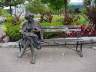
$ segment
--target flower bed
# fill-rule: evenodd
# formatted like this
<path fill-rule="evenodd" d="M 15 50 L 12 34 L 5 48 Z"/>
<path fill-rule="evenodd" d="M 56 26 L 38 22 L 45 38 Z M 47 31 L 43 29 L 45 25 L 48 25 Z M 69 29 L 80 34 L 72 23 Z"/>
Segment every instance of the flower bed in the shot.
<path fill-rule="evenodd" d="M 96 30 L 93 28 L 89 26 L 85 25 L 82 25 L 78 28 L 82 30 L 80 31 L 72 31 L 68 33 L 67 32 L 67 37 L 71 37 L 84 36 L 96 36 Z"/>

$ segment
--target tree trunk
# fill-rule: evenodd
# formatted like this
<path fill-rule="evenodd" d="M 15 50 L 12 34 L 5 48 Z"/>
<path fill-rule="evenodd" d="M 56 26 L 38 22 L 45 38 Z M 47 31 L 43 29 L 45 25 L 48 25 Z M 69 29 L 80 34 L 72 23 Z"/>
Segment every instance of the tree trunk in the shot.
<path fill-rule="evenodd" d="M 12 16 L 12 6 L 10 4 L 10 13 Z"/>
<path fill-rule="evenodd" d="M 66 21 L 68 17 L 67 10 L 68 0 L 64 0 L 65 5 L 64 6 L 64 23 Z"/>

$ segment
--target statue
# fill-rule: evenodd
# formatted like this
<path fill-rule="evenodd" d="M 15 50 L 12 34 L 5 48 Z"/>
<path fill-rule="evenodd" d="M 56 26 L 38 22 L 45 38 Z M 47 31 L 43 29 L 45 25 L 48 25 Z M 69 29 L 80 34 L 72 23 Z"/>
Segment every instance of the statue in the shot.
<path fill-rule="evenodd" d="M 38 33 L 39 32 L 38 29 L 34 28 L 34 19 L 33 21 L 34 15 L 29 15 L 25 17 L 26 20 L 23 24 L 21 32 L 22 34 L 22 38 L 19 43 L 20 53 L 22 48 L 23 48 L 23 50 L 20 56 L 21 58 L 23 56 L 27 48 L 30 48 L 32 56 L 32 62 L 30 63 L 34 64 L 35 62 L 35 47 L 37 49 L 41 49 L 41 47 L 39 39 L 38 34 L 35 33 L 37 32 Z"/>
<path fill-rule="evenodd" d="M 38 31 L 39 33 L 38 29 L 35 28 L 34 23 L 34 18 L 33 20 L 34 16 L 35 15 L 31 15 L 31 14 L 25 17 L 26 21 L 26 23 L 25 21 L 22 27 L 22 32 L 23 36 L 27 41 L 27 39 L 30 40 L 31 43 L 30 44 L 33 42 L 34 47 L 38 49 L 40 48 L 40 43 L 39 38 L 40 40 L 40 35 L 38 35 Z"/>

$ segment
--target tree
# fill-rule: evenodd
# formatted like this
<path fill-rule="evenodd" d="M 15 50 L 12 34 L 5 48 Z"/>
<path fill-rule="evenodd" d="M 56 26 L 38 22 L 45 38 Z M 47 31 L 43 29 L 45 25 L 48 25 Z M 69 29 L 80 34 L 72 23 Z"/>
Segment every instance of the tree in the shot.
<path fill-rule="evenodd" d="M 96 30 L 96 0 L 91 0 L 90 2 L 91 3 L 87 5 L 90 7 L 86 7 L 87 9 L 87 15 L 89 19 L 95 30 Z M 92 1 L 93 1 L 94 5 L 92 5 Z"/>
<path fill-rule="evenodd" d="M 69 19 L 68 15 L 69 17 L 68 12 L 68 1 L 70 0 L 41 0 L 42 2 L 47 4 L 48 6 L 54 10 L 57 10 L 58 11 L 63 8 L 64 10 L 64 21 L 67 21 L 68 17 Z"/>
<path fill-rule="evenodd" d="M 27 11 L 28 11 L 35 14 L 41 14 L 41 18 L 40 21 L 41 23 L 44 19 L 44 16 L 47 16 L 47 20 L 45 21 L 51 22 L 52 21 L 52 17 L 51 14 L 50 9 L 47 5 L 42 3 L 41 0 L 31 0 L 33 1 L 29 0 L 29 2 L 26 7 Z"/>
<path fill-rule="evenodd" d="M 31 2 L 27 4 L 26 9 L 31 12 L 37 14 L 39 13 L 40 14 L 45 12 L 49 10 L 49 8 L 44 4 L 42 4 L 40 0 L 32 0 L 34 1 L 29 1 Z"/>
<path fill-rule="evenodd" d="M 4 3 L 4 0 L 0 0 L 0 7 L 3 7 Z"/>
<path fill-rule="evenodd" d="M 12 14 L 12 6 L 16 6 L 17 5 L 25 2 L 25 0 L 0 0 L 0 1 L 3 5 L 4 6 L 9 6 L 10 8 L 10 14 Z"/>
<path fill-rule="evenodd" d="M 65 8 L 64 12 L 65 16 L 64 14 L 64 21 L 68 23 L 64 23 L 66 24 L 69 23 L 67 21 L 68 19 L 68 21 L 72 19 L 70 17 L 69 19 L 67 8 L 68 10 L 68 0 L 64 0 L 65 5 L 64 3 L 64 10 Z"/>
<path fill-rule="evenodd" d="M 52 9 L 56 11 L 58 11 L 62 8 L 64 7 L 64 0 L 41 0 L 42 2 L 46 4 Z"/>
<path fill-rule="evenodd" d="M 89 6 L 90 5 L 92 0 L 84 0 L 84 3 L 85 7 Z"/>

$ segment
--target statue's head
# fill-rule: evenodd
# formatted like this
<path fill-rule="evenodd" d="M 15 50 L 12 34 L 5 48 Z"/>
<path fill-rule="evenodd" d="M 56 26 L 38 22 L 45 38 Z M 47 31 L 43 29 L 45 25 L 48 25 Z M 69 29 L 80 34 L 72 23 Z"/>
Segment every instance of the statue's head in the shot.
<path fill-rule="evenodd" d="M 25 16 L 25 19 L 29 22 L 33 22 L 34 20 L 33 21 L 34 15 L 33 14 L 29 14 Z"/>

